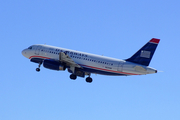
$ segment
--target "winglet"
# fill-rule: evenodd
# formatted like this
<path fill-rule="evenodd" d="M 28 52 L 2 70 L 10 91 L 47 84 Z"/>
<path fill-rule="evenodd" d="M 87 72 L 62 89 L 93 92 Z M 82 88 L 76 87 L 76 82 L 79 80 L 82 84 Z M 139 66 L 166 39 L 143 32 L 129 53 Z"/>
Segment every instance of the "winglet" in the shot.
<path fill-rule="evenodd" d="M 160 40 L 160 39 L 153 38 L 148 42 L 158 44 Z"/>

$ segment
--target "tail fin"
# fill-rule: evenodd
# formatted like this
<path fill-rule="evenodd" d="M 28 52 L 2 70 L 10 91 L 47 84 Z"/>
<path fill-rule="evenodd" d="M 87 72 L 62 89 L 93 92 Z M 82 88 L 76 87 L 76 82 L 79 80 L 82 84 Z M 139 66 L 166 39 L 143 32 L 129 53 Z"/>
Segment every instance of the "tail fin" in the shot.
<path fill-rule="evenodd" d="M 160 39 L 153 38 L 138 51 L 131 57 L 127 59 L 126 60 L 126 61 L 135 63 L 147 66 L 149 66 L 150 62 L 157 47 L 160 40 Z"/>

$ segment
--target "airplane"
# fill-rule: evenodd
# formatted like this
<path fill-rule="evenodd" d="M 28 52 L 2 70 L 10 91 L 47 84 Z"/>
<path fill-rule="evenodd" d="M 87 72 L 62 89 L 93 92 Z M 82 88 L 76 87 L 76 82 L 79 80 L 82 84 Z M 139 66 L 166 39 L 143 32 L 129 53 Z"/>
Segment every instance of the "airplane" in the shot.
<path fill-rule="evenodd" d="M 67 70 L 67 71 L 72 74 L 70 75 L 70 79 L 74 80 L 78 77 L 82 77 L 89 76 L 86 78 L 86 82 L 90 83 L 93 81 L 91 77 L 90 78 L 91 74 L 99 74 L 103 75 L 120 76 L 141 75 L 143 75 L 157 73 L 157 70 L 153 68 L 149 67 L 150 62 L 159 43 L 160 39 L 154 38 L 153 38 L 148 42 L 140 49 L 133 55 L 129 58 L 124 60 L 107 57 L 93 54 L 77 51 L 63 48 L 47 45 L 39 44 L 30 46 L 22 51 L 22 55 L 27 58 L 32 62 L 37 63 L 39 64 L 35 71 L 39 72 L 40 70 L 40 66 L 43 64 L 44 67 L 52 70 L 63 71 Z"/>

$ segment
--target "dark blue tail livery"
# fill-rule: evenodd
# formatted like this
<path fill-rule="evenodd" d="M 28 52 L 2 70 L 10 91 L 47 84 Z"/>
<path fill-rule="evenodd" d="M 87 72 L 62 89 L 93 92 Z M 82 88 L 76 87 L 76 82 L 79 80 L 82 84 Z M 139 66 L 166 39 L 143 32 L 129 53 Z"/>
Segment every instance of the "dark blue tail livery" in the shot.
<path fill-rule="evenodd" d="M 126 61 L 135 63 L 147 66 L 149 66 L 150 62 L 157 47 L 160 40 L 160 39 L 153 38 L 138 51 L 131 57 L 127 59 L 126 60 Z"/>

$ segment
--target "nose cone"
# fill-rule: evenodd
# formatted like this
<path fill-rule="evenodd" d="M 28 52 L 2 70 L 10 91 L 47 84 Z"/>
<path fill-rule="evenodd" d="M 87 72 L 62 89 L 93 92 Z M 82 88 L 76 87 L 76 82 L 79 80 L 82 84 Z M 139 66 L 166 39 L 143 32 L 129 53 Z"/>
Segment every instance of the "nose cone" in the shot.
<path fill-rule="evenodd" d="M 25 56 L 26 53 L 24 49 L 22 52 L 23 57 L 24 56 Z"/>
<path fill-rule="evenodd" d="M 25 48 L 22 52 L 22 55 L 27 58 L 28 58 L 27 54 L 27 50 Z"/>

